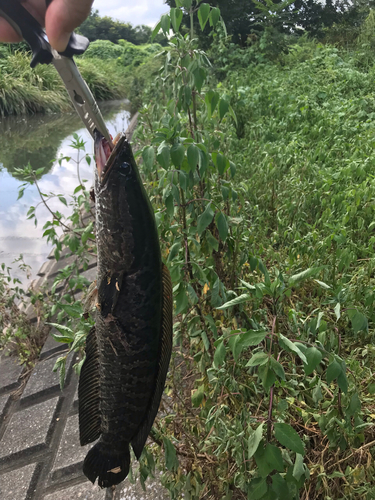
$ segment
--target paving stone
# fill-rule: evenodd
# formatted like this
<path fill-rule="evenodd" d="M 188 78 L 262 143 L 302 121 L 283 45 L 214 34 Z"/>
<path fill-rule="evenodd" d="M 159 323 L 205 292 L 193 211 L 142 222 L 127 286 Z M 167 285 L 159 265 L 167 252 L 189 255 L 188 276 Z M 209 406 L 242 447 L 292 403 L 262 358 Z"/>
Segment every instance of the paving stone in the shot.
<path fill-rule="evenodd" d="M 31 464 L 16 470 L 15 470 L 0 476 L 0 496 L 1 500 L 25 500 L 30 498 L 30 484 L 35 470 L 38 464 Z"/>
<path fill-rule="evenodd" d="M 68 418 L 65 428 L 55 460 L 52 470 L 52 479 L 54 480 L 64 474 L 59 469 L 66 469 L 67 474 L 71 469 L 77 469 L 81 470 L 83 460 L 89 450 L 93 445 L 92 443 L 83 447 L 80 446 L 79 435 L 79 427 L 78 414 Z"/>
<path fill-rule="evenodd" d="M 9 399 L 9 396 L 4 396 L 0 397 L 0 425 L 1 423 L 3 418 L 3 414 L 5 409 L 5 407 Z"/>
<path fill-rule="evenodd" d="M 146 493 L 143 489 L 139 480 L 137 480 L 135 484 L 131 484 L 127 478 L 124 482 L 117 486 L 116 491 L 115 499 L 118 500 L 170 500 L 170 496 L 168 491 L 163 487 L 157 477 L 155 479 L 149 478 L 146 482 Z"/>
<path fill-rule="evenodd" d="M 41 277 L 49 274 L 51 269 L 53 266 L 53 262 L 52 260 L 48 260 L 44 262 L 44 263 L 37 274 L 37 276 Z"/>
<path fill-rule="evenodd" d="M 93 267 L 88 269 L 81 274 L 91 283 L 95 280 L 97 279 L 97 266 L 95 266 Z"/>
<path fill-rule="evenodd" d="M 21 404 L 34 397 L 56 392 L 60 390 L 59 379 L 59 373 L 52 371 L 56 361 L 61 353 L 59 353 L 53 357 L 39 361 L 35 367 L 28 381 L 25 389 L 22 395 Z"/>
<path fill-rule="evenodd" d="M 18 380 L 24 368 L 19 362 L 18 358 L 13 356 L 6 356 L 2 355 L 0 358 L 0 394 L 14 389 L 19 386 Z"/>
<path fill-rule="evenodd" d="M 105 500 L 106 490 L 101 489 L 96 485 L 94 485 L 89 482 L 86 482 L 69 488 L 57 491 L 48 495 L 44 497 L 44 500 Z"/>
<path fill-rule="evenodd" d="M 1 441 L 0 450 L 0 463 L 8 460 L 11 455 L 15 458 L 15 454 L 19 454 L 28 450 L 31 452 L 44 448 L 49 442 L 56 418 L 55 414 L 58 404 L 59 398 L 57 397 L 13 414 Z"/>
<path fill-rule="evenodd" d="M 58 352 L 66 350 L 66 345 L 58 342 L 54 340 L 54 338 L 49 334 L 40 354 L 40 360 L 45 359 L 45 358 Z M 59 334 L 57 330 L 53 327 L 50 332 L 51 333 L 55 334 Z"/>

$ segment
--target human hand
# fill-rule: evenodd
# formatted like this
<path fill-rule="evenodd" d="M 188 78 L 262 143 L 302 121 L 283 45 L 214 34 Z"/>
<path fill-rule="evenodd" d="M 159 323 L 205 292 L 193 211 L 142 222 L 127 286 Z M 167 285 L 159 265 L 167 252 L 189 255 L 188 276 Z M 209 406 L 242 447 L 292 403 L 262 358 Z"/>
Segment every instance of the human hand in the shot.
<path fill-rule="evenodd" d="M 21 0 L 22 4 L 38 21 L 41 25 L 46 27 L 47 36 L 53 48 L 59 52 L 63 52 L 65 50 L 70 38 L 71 32 L 81 24 L 88 16 L 94 0 L 53 0 L 47 9 L 45 0 Z M 17 42 L 22 41 L 20 37 L 4 19 L 0 17 L 0 42 Z M 9 0 L 13 2 L 18 0 Z"/>

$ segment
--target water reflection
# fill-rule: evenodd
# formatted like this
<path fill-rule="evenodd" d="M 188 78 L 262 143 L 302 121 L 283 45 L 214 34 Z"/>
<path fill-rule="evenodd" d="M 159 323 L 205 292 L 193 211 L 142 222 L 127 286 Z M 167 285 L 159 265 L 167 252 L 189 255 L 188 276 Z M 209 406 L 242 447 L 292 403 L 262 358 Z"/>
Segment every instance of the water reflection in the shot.
<path fill-rule="evenodd" d="M 34 222 L 26 219 L 26 215 L 30 206 L 36 206 L 40 201 L 36 188 L 32 186 L 27 188 L 22 199 L 17 201 L 18 188 L 21 183 L 14 175 L 14 168 L 21 168 L 30 163 L 35 170 L 44 167 L 45 173 L 40 181 L 40 187 L 43 193 L 61 193 L 68 197 L 78 184 L 77 170 L 74 161 L 59 163 L 53 160 L 62 156 L 67 156 L 77 159 L 77 152 L 70 147 L 74 131 L 86 141 L 86 151 L 92 154 L 92 140 L 88 132 L 82 128 L 82 123 L 76 113 L 72 114 L 24 117 L 11 117 L 1 120 L 0 125 L 0 261 L 13 268 L 13 273 L 26 284 L 26 277 L 17 270 L 17 265 L 11 263 L 22 253 L 27 264 L 31 266 L 34 278 L 51 249 L 42 238 L 44 224 L 50 217 L 45 207 L 39 206 L 37 211 L 38 225 L 35 229 Z M 113 101 L 99 105 L 110 132 L 114 136 L 120 131 L 126 130 L 130 115 L 130 105 L 125 101 Z M 92 168 L 82 162 L 80 170 L 81 177 L 89 188 L 92 183 Z M 58 210 L 66 215 L 70 215 L 70 209 L 54 198 L 50 203 L 52 210 Z"/>

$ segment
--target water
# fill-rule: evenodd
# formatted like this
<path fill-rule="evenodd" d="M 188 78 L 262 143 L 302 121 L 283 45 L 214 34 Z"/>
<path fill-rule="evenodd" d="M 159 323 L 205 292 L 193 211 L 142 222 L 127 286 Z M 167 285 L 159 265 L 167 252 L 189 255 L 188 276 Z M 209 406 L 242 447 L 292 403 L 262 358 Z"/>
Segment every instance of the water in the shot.
<path fill-rule="evenodd" d="M 86 143 L 86 151 L 91 154 L 93 150 L 93 141 L 86 129 L 82 128 L 82 123 L 75 113 L 57 115 L 40 115 L 21 117 L 9 117 L 1 120 L 0 125 L 0 262 L 12 268 L 12 276 L 21 279 L 25 286 L 33 279 L 50 252 L 51 248 L 42 237 L 44 223 L 51 219 L 51 215 L 41 202 L 36 186 L 28 186 L 21 199 L 17 201 L 19 186 L 23 183 L 16 178 L 15 168 L 22 168 L 30 162 L 34 170 L 44 167 L 45 173 L 39 182 L 40 189 L 44 193 L 64 194 L 69 204 L 69 196 L 79 184 L 75 161 L 63 161 L 61 167 L 56 159 L 62 156 L 77 159 L 77 152 L 70 147 L 73 138 L 72 134 L 77 133 Z M 126 101 L 112 101 L 99 105 L 110 133 L 115 137 L 118 132 L 126 130 L 130 117 L 130 104 Z M 80 176 L 88 189 L 93 185 L 93 163 L 90 168 L 83 160 L 80 166 Z M 29 278 L 18 269 L 18 264 L 13 262 L 22 254 L 25 263 L 31 267 L 31 274 Z M 65 215 L 70 215 L 71 211 L 55 198 L 48 203 L 52 210 L 58 210 Z M 39 223 L 36 228 L 33 220 L 27 220 L 27 213 L 30 207 L 38 205 L 36 214 Z"/>

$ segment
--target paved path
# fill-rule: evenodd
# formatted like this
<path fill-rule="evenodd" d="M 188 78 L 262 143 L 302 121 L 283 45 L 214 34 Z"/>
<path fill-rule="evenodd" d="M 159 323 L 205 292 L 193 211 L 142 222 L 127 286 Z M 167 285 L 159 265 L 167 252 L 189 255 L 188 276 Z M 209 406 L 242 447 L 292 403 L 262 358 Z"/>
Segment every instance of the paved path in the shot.
<path fill-rule="evenodd" d="M 67 352 L 65 346 L 57 343 L 50 336 L 43 348 L 38 362 L 30 375 L 24 367 L 18 365 L 16 359 L 6 356 L 4 352 L 0 357 L 0 500 L 166 500 L 169 496 L 157 480 L 149 481 L 146 494 L 138 483 L 132 485 L 126 480 L 114 490 L 103 490 L 87 481 L 82 472 L 83 459 L 92 445 L 81 447 L 79 443 L 77 390 L 78 378 L 72 368 L 76 360 L 74 354 L 69 355 L 67 366 L 67 378 L 64 390 L 60 391 L 58 373 L 51 372 L 57 358 Z M 38 274 L 39 280 L 35 285 L 37 289 L 43 284 L 51 285 L 57 272 L 75 257 L 63 251 L 63 257 L 59 261 L 55 261 L 52 254 Z M 83 273 L 90 282 L 96 277 L 96 261 L 91 261 L 87 270 Z M 37 321 L 33 316 L 33 308 L 30 306 L 27 312 L 31 321 Z M 129 126 L 128 133 L 134 130 L 136 122 L 132 120 Z"/>

